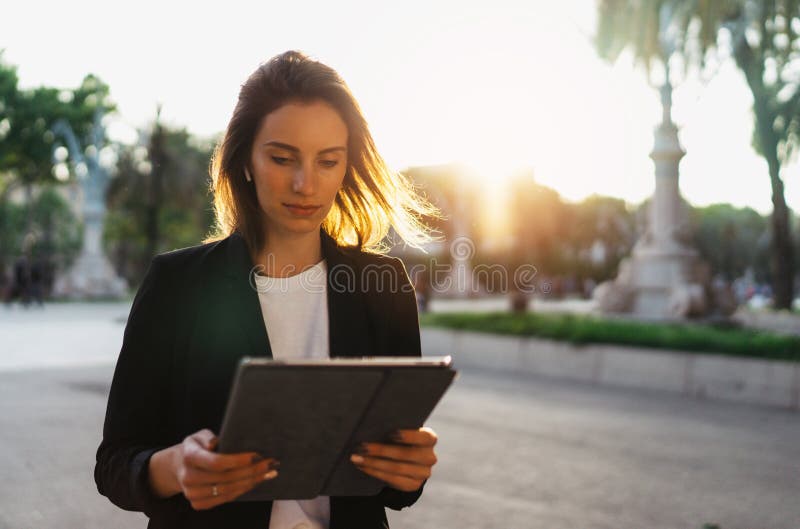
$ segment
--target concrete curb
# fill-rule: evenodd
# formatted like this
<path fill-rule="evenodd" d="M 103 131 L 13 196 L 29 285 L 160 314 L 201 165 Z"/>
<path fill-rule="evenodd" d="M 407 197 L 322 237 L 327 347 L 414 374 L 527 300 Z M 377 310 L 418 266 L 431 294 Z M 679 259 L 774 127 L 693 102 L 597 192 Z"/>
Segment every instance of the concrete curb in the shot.
<path fill-rule="evenodd" d="M 477 368 L 533 374 L 595 383 L 610 386 L 655 389 L 678 393 L 698 398 L 775 406 L 800 411 L 800 363 L 689 353 L 678 351 L 595 344 L 576 346 L 568 343 L 536 338 L 517 337 L 425 327 L 421 330 L 423 355 L 452 355 L 456 368 Z"/>

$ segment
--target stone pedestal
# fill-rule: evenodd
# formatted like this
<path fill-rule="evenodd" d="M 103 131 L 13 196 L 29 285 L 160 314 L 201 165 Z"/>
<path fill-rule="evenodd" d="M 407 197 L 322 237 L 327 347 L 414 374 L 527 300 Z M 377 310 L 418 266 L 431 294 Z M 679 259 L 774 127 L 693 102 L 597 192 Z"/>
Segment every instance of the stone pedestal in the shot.
<path fill-rule="evenodd" d="M 651 156 L 655 165 L 655 191 L 651 201 L 645 233 L 635 246 L 631 256 L 621 263 L 618 277 L 596 287 L 595 296 L 600 310 L 607 313 L 625 313 L 648 319 L 679 319 L 706 315 L 718 308 L 715 300 L 718 296 L 711 291 L 709 267 L 703 263 L 698 254 L 689 244 L 690 235 L 688 213 L 679 191 L 679 162 L 685 153 L 679 143 L 676 127 L 671 120 L 671 88 L 668 82 L 662 90 L 663 122 L 656 128 L 654 147 Z"/>
<path fill-rule="evenodd" d="M 614 280 L 599 285 L 595 291 L 595 297 L 601 310 L 608 313 L 626 313 L 646 319 L 677 319 L 702 316 L 708 313 L 710 306 L 708 292 L 709 279 L 708 269 L 698 256 L 690 251 L 679 253 L 669 253 L 641 246 L 632 256 L 621 263 L 618 277 Z"/>
<path fill-rule="evenodd" d="M 54 284 L 53 293 L 55 297 L 74 299 L 107 299 L 124 297 L 127 293 L 127 283 L 117 275 L 113 267 L 105 255 L 102 248 L 102 235 L 105 212 L 101 205 L 86 206 L 83 211 L 84 227 L 83 244 L 80 254 L 69 270 L 59 276 Z"/>

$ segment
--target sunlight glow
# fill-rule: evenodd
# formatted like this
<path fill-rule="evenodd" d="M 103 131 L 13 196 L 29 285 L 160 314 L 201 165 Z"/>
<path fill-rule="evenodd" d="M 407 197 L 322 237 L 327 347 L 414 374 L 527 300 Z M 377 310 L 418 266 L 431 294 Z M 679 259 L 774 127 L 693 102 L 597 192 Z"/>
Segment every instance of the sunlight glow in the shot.
<path fill-rule="evenodd" d="M 592 46 L 595 0 L 531 1 L 499 0 L 491 5 L 465 3 L 455 10 L 448 4 L 410 0 L 401 4 L 381 5 L 353 0 L 314 6 L 315 16 L 309 19 L 306 6 L 282 5 L 282 23 L 265 27 L 271 7 L 234 1 L 223 10 L 197 8 L 191 24 L 175 24 L 186 16 L 180 4 L 146 1 L 128 13 L 126 25 L 93 23 L 90 31 L 75 31 L 77 11 L 99 12 L 100 0 L 78 0 L 78 4 L 52 4 L 48 18 L 41 18 L 34 3 L 15 5 L 15 19 L 36 21 L 36 33 L 25 23 L 8 25 L 4 34 L 5 60 L 18 66 L 21 86 L 75 87 L 88 72 L 108 83 L 120 113 L 108 122 L 109 136 L 132 144 L 138 137 L 136 129 L 152 124 L 158 102 L 163 103 L 162 121 L 207 138 L 221 133 L 231 115 L 240 84 L 260 62 L 286 49 L 302 49 L 340 71 L 363 108 L 381 152 L 394 168 L 460 162 L 473 167 L 486 183 L 487 195 L 519 167 L 532 168 L 537 182 L 553 187 L 567 199 L 578 200 L 595 193 L 641 202 L 653 192 L 652 133 L 660 117 L 659 93 L 625 55 L 613 66 L 600 60 Z M 674 114 L 687 155 L 681 165 L 681 187 L 687 199 L 696 204 L 723 202 L 754 207 L 763 213 L 771 211 L 769 183 L 764 162 L 751 148 L 751 99 L 740 72 L 728 65 L 706 84 L 691 79 L 683 80 L 674 93 Z M 795 162 L 784 169 L 787 202 L 796 208 L 800 203 L 800 166 Z M 186 45 L 169 45 L 162 39 L 141 38 L 140 27 Z M 41 47 L 41 35 L 46 35 L 59 46 Z M 357 27 L 358 39 L 340 38 Z M 344 13 L 361 13 L 356 22 Z"/>

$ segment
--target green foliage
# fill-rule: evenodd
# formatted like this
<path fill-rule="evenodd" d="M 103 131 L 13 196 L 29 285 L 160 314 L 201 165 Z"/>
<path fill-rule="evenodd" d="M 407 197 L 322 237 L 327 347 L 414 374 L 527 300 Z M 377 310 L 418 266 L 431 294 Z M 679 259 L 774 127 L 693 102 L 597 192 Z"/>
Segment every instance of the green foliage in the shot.
<path fill-rule="evenodd" d="M 761 282 L 769 278 L 769 229 L 768 220 L 750 208 L 736 208 L 727 204 L 717 204 L 700 208 L 693 208 L 691 213 L 695 242 L 704 259 L 711 265 L 713 274 L 720 274 L 729 281 L 742 276 L 749 267 L 755 272 L 755 278 Z"/>
<path fill-rule="evenodd" d="M 621 260 L 629 254 L 635 239 L 635 218 L 633 212 L 629 210 L 624 200 L 594 195 L 578 203 L 568 205 L 568 219 L 566 223 L 567 229 L 564 240 L 563 268 L 580 277 L 590 277 L 597 281 L 601 281 L 614 277 Z M 592 256 L 594 248 L 599 246 L 600 256 Z"/>
<path fill-rule="evenodd" d="M 104 242 L 117 268 L 132 286 L 141 280 L 152 257 L 152 244 L 148 221 L 152 212 L 156 211 L 157 237 L 155 251 L 160 252 L 198 244 L 210 233 L 214 221 L 209 184 L 208 167 L 213 148 L 212 142 L 201 142 L 194 138 L 184 129 L 161 128 L 162 152 L 157 176 L 152 169 L 149 147 L 119 145 L 117 169 L 110 182 L 107 195 L 109 211 L 104 231 Z M 160 193 L 154 193 L 154 185 L 160 185 Z"/>
<path fill-rule="evenodd" d="M 4 62 L 0 53 L 0 266 L 4 266 L 6 259 L 27 250 L 61 266 L 67 266 L 80 247 L 81 230 L 68 204 L 53 185 L 58 183 L 54 175 L 53 150 L 58 141 L 51 129 L 58 120 L 65 119 L 83 142 L 90 143 L 89 134 L 96 110 L 111 111 L 115 106 L 108 100 L 109 88 L 96 77 L 86 76 L 80 86 L 73 90 L 42 86 L 23 90 L 17 86 L 16 68 Z M 12 190 L 24 187 L 26 203 L 13 205 L 9 200 Z"/>
<path fill-rule="evenodd" d="M 33 255 L 41 255 L 50 258 L 54 258 L 64 266 L 69 266 L 79 252 L 82 239 L 82 230 L 69 205 L 54 186 L 45 186 L 41 190 L 31 207 L 35 230 L 39 235 L 32 249 Z"/>
<path fill-rule="evenodd" d="M 649 69 L 651 58 L 660 56 L 658 16 L 661 2 L 657 1 L 615 0 L 600 0 L 598 4 L 597 33 L 595 39 L 595 45 L 600 55 L 611 61 L 616 61 L 621 53 L 628 47 L 632 47 L 636 60 Z"/>
<path fill-rule="evenodd" d="M 718 353 L 726 355 L 800 361 L 800 337 L 733 328 L 721 328 L 705 325 L 647 323 L 634 321 L 567 314 L 552 314 L 495 312 L 491 313 L 423 313 L 420 318 L 421 325 L 518 336 L 531 336 L 566 341 L 576 344 L 597 343 L 625 345 L 678 350 L 701 353 Z"/>
<path fill-rule="evenodd" d="M 18 78 L 16 68 L 5 63 L 0 52 L 0 175 L 5 170 L 12 166 L 14 153 L 11 142 L 6 139 L 10 131 L 12 110 L 14 108 L 18 94 L 18 87 L 17 89 Z M 6 178 L 0 190 L 1 196 L 10 179 Z"/>
<path fill-rule="evenodd" d="M 78 88 L 72 90 L 41 86 L 33 89 L 22 90 L 17 87 L 16 67 L 4 63 L 0 54 L 0 173 L 7 172 L 20 184 L 28 185 L 54 181 L 52 156 L 57 140 L 51 129 L 58 120 L 63 119 L 67 121 L 81 140 L 91 144 L 89 136 L 96 109 L 105 112 L 113 111 L 115 107 L 109 98 L 109 87 L 95 76 L 87 75 Z"/>
<path fill-rule="evenodd" d="M 54 186 L 44 186 L 34 196 L 33 201 L 29 204 L 17 204 L 6 201 L 0 202 L 0 249 L 3 256 L 22 255 L 26 250 L 33 256 L 41 256 L 66 266 L 72 262 L 79 251 L 82 239 L 81 227 L 66 200 Z"/>
<path fill-rule="evenodd" d="M 60 91 L 66 102 L 60 110 L 61 116 L 69 122 L 78 138 L 82 139 L 85 144 L 91 143 L 91 135 L 95 114 L 98 110 L 104 115 L 113 112 L 116 108 L 110 97 L 110 87 L 95 75 L 89 74 L 83 78 L 81 83 L 76 89 L 68 91 Z"/>
<path fill-rule="evenodd" d="M 7 201 L 0 201 L 0 272 L 5 264 L 4 259 L 10 256 L 21 254 L 22 244 L 22 236 L 25 232 L 26 218 L 26 207 Z"/>
<path fill-rule="evenodd" d="M 797 25 L 800 20 L 800 2 L 795 0 L 601 0 L 598 5 L 598 22 L 595 42 L 599 55 L 614 62 L 625 48 L 633 50 L 635 60 L 649 69 L 654 61 L 662 62 L 665 55 L 659 40 L 666 13 L 670 13 L 671 31 L 675 38 L 676 51 L 682 56 L 686 68 L 693 66 L 702 71 L 706 66 L 709 57 L 725 46 L 745 76 L 756 103 L 756 122 L 765 126 L 763 130 L 755 127 L 754 146 L 763 155 L 768 147 L 762 134 L 765 130 L 775 140 L 781 163 L 787 163 L 800 143 L 800 86 L 795 75 L 800 59 Z"/>
<path fill-rule="evenodd" d="M 590 278 L 599 282 L 616 276 L 620 261 L 630 254 L 637 235 L 637 227 L 644 222 L 649 202 L 633 207 L 620 199 L 594 195 L 576 203 L 566 201 L 555 191 L 536 182 L 532 174 L 519 174 L 513 182 L 507 211 L 509 222 L 506 232 L 513 244 L 486 249 L 481 243 L 483 234 L 472 221 L 479 217 L 474 213 L 482 207 L 479 190 L 462 189 L 462 201 L 469 205 L 462 221 L 468 224 L 477 251 L 472 260 L 473 266 L 505 266 L 512 270 L 522 264 L 533 264 L 541 275 L 573 276 L 578 279 Z M 738 209 L 725 203 L 700 208 L 689 207 L 690 228 L 698 248 L 711 266 L 712 276 L 720 275 L 729 280 L 743 276 L 748 269 L 754 270 L 756 281 L 769 280 L 769 220 L 750 208 Z M 449 173 L 426 174 L 423 170 L 412 170 L 407 173 L 434 198 L 446 194 L 446 200 L 438 205 L 448 213 L 455 209 L 452 189 L 456 184 Z M 448 218 L 437 225 L 437 229 L 451 240 L 457 235 Z M 426 260 L 411 256 L 409 266 L 427 265 Z M 447 255 L 436 263 L 447 264 Z M 478 274 L 479 281 L 487 276 Z"/>
<path fill-rule="evenodd" d="M 530 173 L 521 173 L 511 182 L 510 201 L 508 205 L 509 233 L 513 242 L 510 250 L 503 249 L 487 253 L 478 246 L 473 264 L 495 265 L 502 264 L 513 269 L 523 264 L 533 264 L 540 273 L 550 275 L 572 275 L 582 278 L 590 277 L 596 280 L 602 280 L 613 276 L 621 258 L 629 253 L 635 238 L 634 218 L 623 199 L 598 196 L 592 196 L 578 203 L 573 203 L 563 200 L 555 190 L 537 183 Z M 597 245 L 602 247 L 603 257 L 597 261 L 593 255 Z"/>
<path fill-rule="evenodd" d="M 717 37 L 720 27 L 733 22 L 742 16 L 745 4 L 754 3 L 744 0 L 599 0 L 595 45 L 601 57 L 613 62 L 617 60 L 624 50 L 630 48 L 634 55 L 634 60 L 649 70 L 655 62 L 663 61 L 664 52 L 661 42 L 663 18 L 668 12 L 671 17 L 671 31 L 675 39 L 676 51 L 686 58 L 685 67 L 694 66 L 705 67 L 707 60 L 707 52 L 717 46 Z M 754 2 L 760 4 L 790 4 L 796 2 L 768 1 Z"/>

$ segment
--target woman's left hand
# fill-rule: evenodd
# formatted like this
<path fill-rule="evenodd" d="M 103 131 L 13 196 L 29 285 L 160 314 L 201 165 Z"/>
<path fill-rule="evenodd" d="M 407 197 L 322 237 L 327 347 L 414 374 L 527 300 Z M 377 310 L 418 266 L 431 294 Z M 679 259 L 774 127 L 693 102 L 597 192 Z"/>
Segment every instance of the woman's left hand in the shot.
<path fill-rule="evenodd" d="M 429 428 L 425 427 L 415 430 L 399 430 L 392 438 L 396 444 L 374 443 L 363 443 L 357 453 L 350 457 L 355 466 L 365 473 L 383 481 L 395 489 L 409 492 L 417 490 L 431 475 L 431 470 L 437 461 L 434 451 L 434 447 L 438 439 L 436 434 Z"/>

